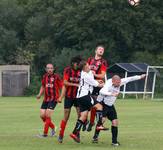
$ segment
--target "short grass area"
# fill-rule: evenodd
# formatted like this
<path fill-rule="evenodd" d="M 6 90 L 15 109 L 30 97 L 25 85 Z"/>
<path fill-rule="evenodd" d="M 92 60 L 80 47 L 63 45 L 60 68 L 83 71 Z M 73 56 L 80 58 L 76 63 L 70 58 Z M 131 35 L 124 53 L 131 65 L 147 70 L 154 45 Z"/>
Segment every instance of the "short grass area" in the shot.
<path fill-rule="evenodd" d="M 76 113 L 74 108 L 72 109 L 71 116 L 66 129 L 65 136 L 63 143 L 59 144 L 57 140 L 57 136 L 41 139 L 35 136 L 42 132 L 43 125 L 39 117 L 39 109 L 42 101 L 38 102 L 34 97 L 1 97 L 0 100 L 0 150 L 56 150 L 60 149 L 71 150 L 90 150 L 101 149 L 99 150 L 108 149 L 115 149 L 114 147 L 111 146 L 111 135 L 110 131 L 103 131 L 100 136 L 99 143 L 95 144 L 91 143 L 91 140 L 94 132 L 81 132 L 81 143 L 79 144 L 75 143 L 69 136 L 73 129 L 75 124 L 76 118 Z M 119 142 L 121 143 L 121 147 L 115 148 L 122 150 L 163 150 L 163 100 L 144 100 L 140 99 L 136 100 L 131 99 L 123 100 L 118 99 L 116 104 L 116 108 L 118 113 L 119 123 Z M 53 120 L 57 127 L 57 134 L 58 134 L 60 122 L 63 116 L 63 103 L 57 105 L 53 116 Z M 110 126 L 110 122 L 108 121 L 105 126 Z"/>

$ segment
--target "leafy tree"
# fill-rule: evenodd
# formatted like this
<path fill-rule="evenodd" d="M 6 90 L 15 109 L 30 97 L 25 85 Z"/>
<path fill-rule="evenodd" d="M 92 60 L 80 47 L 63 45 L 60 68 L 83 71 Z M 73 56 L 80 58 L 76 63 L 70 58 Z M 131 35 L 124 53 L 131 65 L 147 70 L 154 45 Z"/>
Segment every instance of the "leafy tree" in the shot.
<path fill-rule="evenodd" d="M 0 0 L 0 7 L 0 64 L 31 63 L 32 72 L 39 76 L 44 73 L 44 67 L 46 63 L 51 62 L 58 66 L 58 70 L 61 74 L 66 63 L 67 65 L 71 57 L 75 55 L 81 54 L 84 58 L 88 58 L 90 55 L 94 55 L 94 50 L 97 45 L 100 44 L 104 45 L 106 49 L 104 57 L 107 59 L 110 65 L 116 62 L 145 62 L 151 64 L 162 64 L 163 34 L 163 4 L 161 0 L 142 1 L 137 7 L 130 6 L 127 1 L 113 0 L 81 0 L 83 1 L 75 0 L 58 0 Z"/>

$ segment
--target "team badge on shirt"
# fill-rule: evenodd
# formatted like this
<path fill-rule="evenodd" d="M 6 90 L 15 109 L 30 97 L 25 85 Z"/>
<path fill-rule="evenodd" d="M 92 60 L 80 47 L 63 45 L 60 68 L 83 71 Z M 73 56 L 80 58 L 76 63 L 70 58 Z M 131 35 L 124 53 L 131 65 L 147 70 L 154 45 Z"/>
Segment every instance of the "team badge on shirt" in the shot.
<path fill-rule="evenodd" d="M 98 61 L 96 62 L 97 66 L 101 65 L 101 61 Z"/>

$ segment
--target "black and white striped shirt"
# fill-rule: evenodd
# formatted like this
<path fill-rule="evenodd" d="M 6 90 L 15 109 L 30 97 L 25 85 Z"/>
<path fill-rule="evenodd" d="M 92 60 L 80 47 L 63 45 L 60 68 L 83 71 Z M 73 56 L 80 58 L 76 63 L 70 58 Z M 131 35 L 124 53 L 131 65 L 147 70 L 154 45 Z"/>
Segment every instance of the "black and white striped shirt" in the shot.
<path fill-rule="evenodd" d="M 93 87 L 97 87 L 99 83 L 94 79 L 94 75 L 93 75 L 92 71 L 88 72 L 89 73 L 82 71 L 81 74 L 80 82 L 77 94 L 77 98 L 79 98 L 87 95 L 92 93 L 93 89 Z"/>

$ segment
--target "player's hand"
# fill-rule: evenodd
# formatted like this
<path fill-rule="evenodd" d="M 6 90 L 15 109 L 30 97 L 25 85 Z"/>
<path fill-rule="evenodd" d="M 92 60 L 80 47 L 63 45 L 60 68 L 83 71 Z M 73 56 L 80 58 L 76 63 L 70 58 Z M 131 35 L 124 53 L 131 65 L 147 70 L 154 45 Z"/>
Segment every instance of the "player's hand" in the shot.
<path fill-rule="evenodd" d="M 62 101 L 62 98 L 60 96 L 57 101 L 59 103 L 63 102 Z"/>
<path fill-rule="evenodd" d="M 142 74 L 141 77 L 141 79 L 144 79 L 146 76 L 146 74 Z"/>
<path fill-rule="evenodd" d="M 38 101 L 39 100 L 41 96 L 39 93 L 36 97 Z"/>
<path fill-rule="evenodd" d="M 99 83 L 98 87 L 101 87 L 101 89 L 104 85 L 104 83 Z"/>
<path fill-rule="evenodd" d="M 96 80 L 101 84 L 103 84 L 105 82 L 102 80 Z"/>
<path fill-rule="evenodd" d="M 113 95 L 111 96 L 113 96 L 117 97 L 119 94 L 119 92 L 115 92 L 111 94 Z"/>

